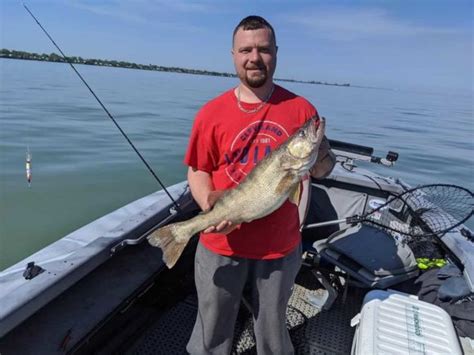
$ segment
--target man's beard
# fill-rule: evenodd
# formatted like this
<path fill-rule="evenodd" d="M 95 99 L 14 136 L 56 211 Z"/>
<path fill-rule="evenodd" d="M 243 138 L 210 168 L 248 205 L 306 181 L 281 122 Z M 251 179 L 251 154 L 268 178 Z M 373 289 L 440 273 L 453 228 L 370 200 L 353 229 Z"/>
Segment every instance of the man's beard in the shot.
<path fill-rule="evenodd" d="M 249 87 L 254 88 L 259 88 L 263 86 L 266 82 L 268 78 L 268 73 L 266 68 L 264 67 L 260 67 L 257 69 L 261 70 L 261 71 L 258 76 L 251 76 L 246 72 L 244 72 L 240 79 L 248 85 Z"/>
<path fill-rule="evenodd" d="M 266 70 L 263 70 L 261 74 L 262 75 L 260 75 L 256 77 L 251 77 L 246 74 L 245 76 L 245 80 L 248 85 L 252 88 L 259 88 L 263 86 L 266 82 L 268 77 L 267 72 Z"/>

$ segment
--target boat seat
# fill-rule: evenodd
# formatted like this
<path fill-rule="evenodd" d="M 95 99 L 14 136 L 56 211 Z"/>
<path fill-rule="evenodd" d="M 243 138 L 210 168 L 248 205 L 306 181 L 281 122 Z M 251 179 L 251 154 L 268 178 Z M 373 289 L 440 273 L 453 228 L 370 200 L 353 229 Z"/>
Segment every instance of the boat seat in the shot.
<path fill-rule="evenodd" d="M 417 276 L 419 272 L 414 255 L 408 245 L 400 243 L 385 231 L 369 226 L 361 224 L 354 226 L 348 226 L 343 224 L 305 230 L 302 231 L 303 241 L 303 250 L 310 255 L 313 261 L 314 274 L 331 295 L 337 294 L 325 275 L 317 270 L 322 267 L 338 268 L 348 275 L 352 284 L 360 287 L 384 289 Z M 305 224 L 309 224 L 338 219 L 357 214 L 363 214 L 368 203 L 368 196 L 365 192 L 353 191 L 312 183 L 310 196 L 308 197 L 309 205 Z M 324 309 L 328 309 L 334 300 L 332 299 Z"/>
<path fill-rule="evenodd" d="M 414 255 L 408 245 L 398 242 L 388 233 L 370 226 L 358 224 L 359 225 L 342 230 L 335 233 L 325 240 L 315 242 L 313 246 L 320 258 L 340 268 L 356 280 L 360 282 L 363 287 L 385 289 L 396 284 L 417 276 L 419 271 Z"/>

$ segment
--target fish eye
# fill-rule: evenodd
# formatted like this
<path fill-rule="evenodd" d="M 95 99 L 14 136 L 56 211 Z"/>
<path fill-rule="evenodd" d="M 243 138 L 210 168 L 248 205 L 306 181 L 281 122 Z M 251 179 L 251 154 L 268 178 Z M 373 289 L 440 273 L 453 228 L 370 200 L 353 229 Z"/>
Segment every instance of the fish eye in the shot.
<path fill-rule="evenodd" d="M 300 130 L 298 134 L 299 137 L 305 137 L 305 131 L 304 130 Z"/>

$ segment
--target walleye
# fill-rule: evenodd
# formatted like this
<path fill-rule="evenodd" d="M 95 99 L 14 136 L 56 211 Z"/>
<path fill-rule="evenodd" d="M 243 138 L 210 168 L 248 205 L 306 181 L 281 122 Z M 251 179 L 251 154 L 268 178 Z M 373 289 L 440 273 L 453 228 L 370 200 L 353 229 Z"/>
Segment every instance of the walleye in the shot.
<path fill-rule="evenodd" d="M 300 183 L 302 178 L 316 162 L 319 148 L 324 136 L 325 128 L 324 117 L 319 122 L 319 129 L 316 128 L 316 118 L 311 118 L 300 129 L 258 163 L 241 184 L 234 188 L 226 191 L 216 202 L 210 211 L 204 212 L 189 220 L 168 225 L 157 230 L 148 236 L 149 243 L 162 249 L 164 261 L 169 268 L 174 266 L 191 237 L 197 233 L 211 226 L 215 226 L 224 220 L 231 221 L 233 225 L 250 222 L 268 215 L 278 209 L 288 198 L 295 203 L 299 203 Z"/>

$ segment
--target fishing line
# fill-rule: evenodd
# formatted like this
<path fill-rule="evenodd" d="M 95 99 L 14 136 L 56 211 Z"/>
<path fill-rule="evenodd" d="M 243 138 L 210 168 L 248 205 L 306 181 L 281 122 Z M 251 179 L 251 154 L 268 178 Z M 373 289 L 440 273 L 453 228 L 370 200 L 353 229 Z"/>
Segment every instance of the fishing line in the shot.
<path fill-rule="evenodd" d="M 147 162 L 128 137 L 114 118 L 101 101 L 79 72 L 78 72 L 73 64 L 63 52 L 39 21 L 33 14 L 30 10 L 25 3 L 22 3 L 23 6 L 43 31 L 56 48 L 57 48 L 65 60 L 71 67 L 88 89 L 109 117 L 113 122 L 120 132 L 127 141 L 155 179 L 166 193 L 171 200 L 178 211 L 180 211 L 180 208 L 178 204 L 173 198 L 164 185 Z"/>

